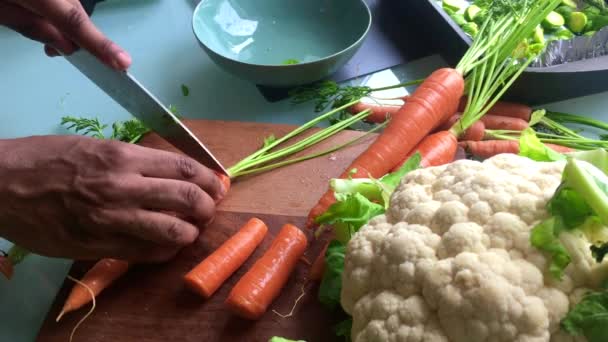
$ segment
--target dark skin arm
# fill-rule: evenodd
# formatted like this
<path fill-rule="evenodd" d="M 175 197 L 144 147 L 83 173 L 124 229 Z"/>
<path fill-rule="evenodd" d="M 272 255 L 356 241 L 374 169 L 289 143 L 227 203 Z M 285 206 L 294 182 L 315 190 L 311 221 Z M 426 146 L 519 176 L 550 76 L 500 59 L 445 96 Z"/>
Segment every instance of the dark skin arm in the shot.
<path fill-rule="evenodd" d="M 197 238 L 200 227 L 211 221 L 215 211 L 215 202 L 223 197 L 225 190 L 213 172 L 190 158 L 176 154 L 119 142 L 76 136 L 42 136 L 0 140 L 0 235 L 38 254 L 77 259 L 95 259 L 110 257 L 140 262 L 166 260 L 174 256 L 180 248 L 191 243 Z M 79 48 L 86 48 L 108 65 L 119 70 L 126 70 L 131 62 L 130 55 L 102 34 L 92 23 L 77 0 L 0 0 L 0 23 L 32 39 L 42 42 L 48 55 L 70 54 Z"/>

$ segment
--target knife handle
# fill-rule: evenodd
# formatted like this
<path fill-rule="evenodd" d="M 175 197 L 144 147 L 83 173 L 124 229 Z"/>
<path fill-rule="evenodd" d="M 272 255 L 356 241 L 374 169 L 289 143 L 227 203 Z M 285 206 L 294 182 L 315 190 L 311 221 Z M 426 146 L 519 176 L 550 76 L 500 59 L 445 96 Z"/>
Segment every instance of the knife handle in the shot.
<path fill-rule="evenodd" d="M 90 16 L 91 16 L 97 3 L 104 1 L 105 0 L 80 0 L 80 2 L 82 5 L 86 13 Z"/>

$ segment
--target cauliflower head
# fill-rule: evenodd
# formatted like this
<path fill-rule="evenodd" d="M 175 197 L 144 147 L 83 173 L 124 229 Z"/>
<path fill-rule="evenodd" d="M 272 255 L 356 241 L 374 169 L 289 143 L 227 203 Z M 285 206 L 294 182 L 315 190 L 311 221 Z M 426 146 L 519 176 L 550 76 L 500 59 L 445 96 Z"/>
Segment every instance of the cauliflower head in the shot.
<path fill-rule="evenodd" d="M 352 340 L 357 342 L 370 341 L 452 341 L 456 342 L 493 341 L 575 341 L 560 330 L 559 323 L 594 279 L 592 267 L 576 267 L 588 261 L 578 260 L 566 268 L 564 278 L 558 283 L 547 272 L 548 258 L 530 244 L 530 230 L 549 215 L 545 207 L 561 181 L 565 162 L 537 162 L 516 155 L 504 154 L 483 161 L 460 160 L 447 165 L 416 170 L 405 176 L 393 194 L 386 214 L 375 218 L 362 228 L 348 243 L 342 282 L 341 305 L 353 317 Z"/>

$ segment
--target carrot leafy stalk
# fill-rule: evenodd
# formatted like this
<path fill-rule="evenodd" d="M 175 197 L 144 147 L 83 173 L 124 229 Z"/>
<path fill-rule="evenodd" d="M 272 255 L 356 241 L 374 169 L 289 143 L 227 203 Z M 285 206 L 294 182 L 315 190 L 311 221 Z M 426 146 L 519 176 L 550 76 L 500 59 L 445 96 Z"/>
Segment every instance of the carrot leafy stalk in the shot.
<path fill-rule="evenodd" d="M 374 88 L 364 86 L 353 86 L 351 85 L 341 86 L 334 81 L 329 80 L 320 82 L 311 86 L 307 86 L 296 88 L 290 92 L 291 101 L 295 104 L 299 104 L 313 101 L 315 107 L 315 111 L 320 112 L 330 108 L 337 108 L 342 106 L 347 103 L 353 102 L 358 103 L 361 98 L 368 96 L 373 92 L 381 91 L 406 87 L 421 84 L 425 79 L 419 79 L 384 87 Z"/>

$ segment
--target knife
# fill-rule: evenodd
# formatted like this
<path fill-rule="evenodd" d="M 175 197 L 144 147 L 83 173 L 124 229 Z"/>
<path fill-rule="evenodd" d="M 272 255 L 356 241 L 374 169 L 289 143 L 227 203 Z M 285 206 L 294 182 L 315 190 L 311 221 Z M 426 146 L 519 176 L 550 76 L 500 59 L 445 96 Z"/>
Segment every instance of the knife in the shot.
<path fill-rule="evenodd" d="M 81 49 L 65 58 L 107 94 L 134 116 L 140 120 L 149 128 L 187 155 L 213 170 L 228 175 L 226 170 L 214 155 L 210 151 L 183 123 L 132 76 L 126 71 L 117 71 L 105 65 L 94 56 L 84 49 Z"/>

